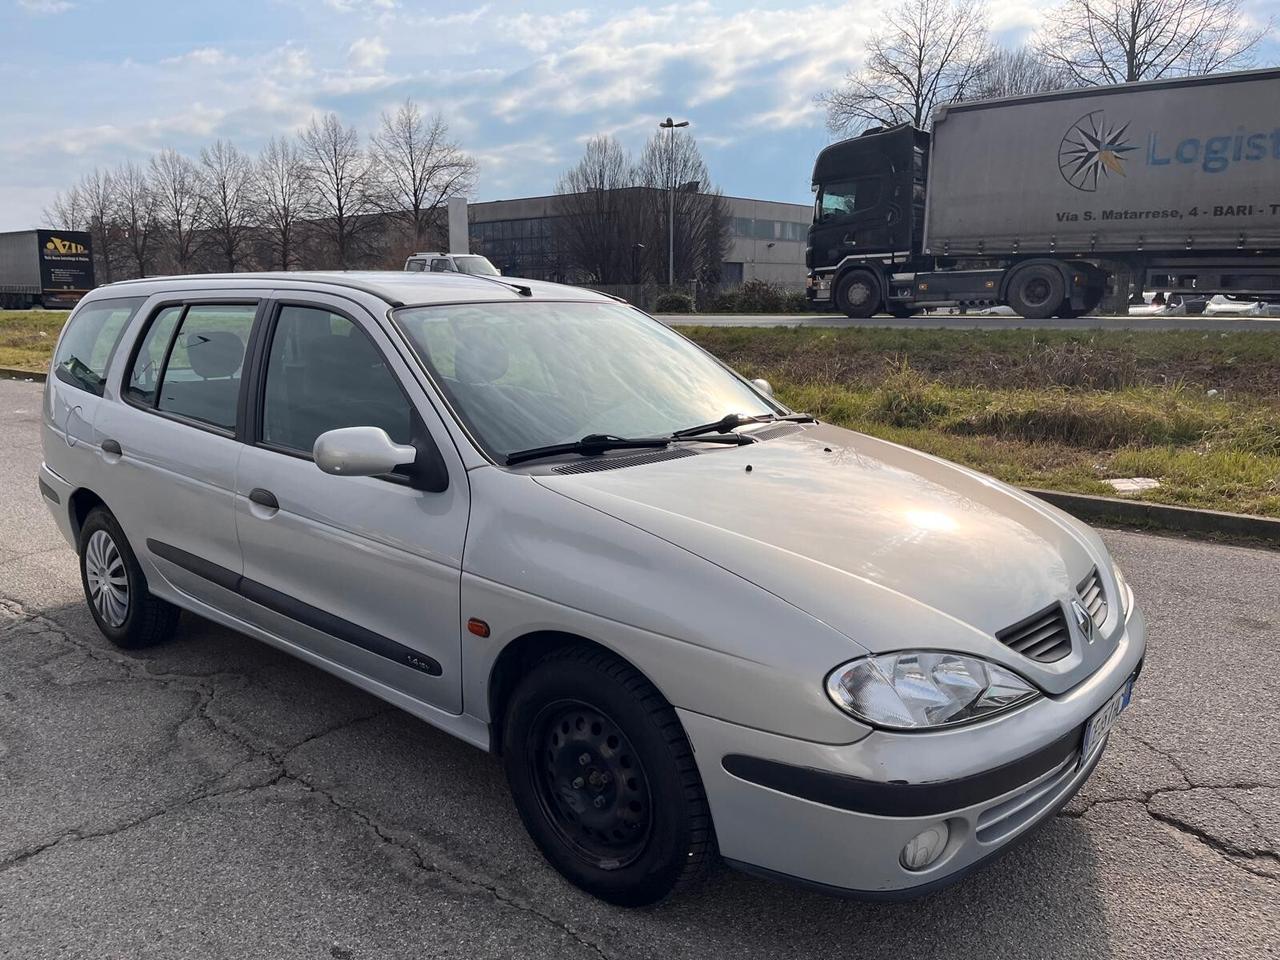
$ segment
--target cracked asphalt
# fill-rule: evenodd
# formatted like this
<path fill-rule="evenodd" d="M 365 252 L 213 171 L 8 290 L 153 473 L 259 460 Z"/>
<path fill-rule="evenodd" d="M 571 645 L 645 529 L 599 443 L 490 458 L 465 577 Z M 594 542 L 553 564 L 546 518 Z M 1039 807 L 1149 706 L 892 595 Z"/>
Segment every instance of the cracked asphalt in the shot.
<path fill-rule="evenodd" d="M 39 385 L 0 380 L 0 876 L 0 958 L 71 958 L 693 957 L 1024 958 L 1040 957 L 1253 958 L 1280 954 L 1280 553 L 1124 532 L 1104 533 L 1148 613 L 1151 635 L 1146 671 L 1094 777 L 1062 813 L 992 866 L 930 899 L 903 904 L 866 904 L 832 898 L 723 870 L 684 897 L 642 912 L 607 907 L 578 893 L 545 865 L 519 825 L 497 761 L 281 653 L 186 614 L 175 642 L 137 655 L 116 651 L 98 634 L 82 602 L 75 557 L 57 533 L 37 492 Z"/>

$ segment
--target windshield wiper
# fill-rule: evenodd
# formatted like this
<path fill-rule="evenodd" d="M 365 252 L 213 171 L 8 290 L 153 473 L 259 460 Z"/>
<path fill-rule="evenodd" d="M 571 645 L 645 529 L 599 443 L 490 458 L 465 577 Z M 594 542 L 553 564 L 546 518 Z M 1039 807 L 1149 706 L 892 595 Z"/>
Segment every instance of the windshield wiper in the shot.
<path fill-rule="evenodd" d="M 817 422 L 816 418 L 809 414 L 797 413 L 783 415 L 767 414 L 748 416 L 736 413 L 731 413 L 716 421 L 674 431 L 672 437 L 678 439 L 716 432 L 725 434 L 737 427 L 750 424 L 785 421 L 794 422 Z"/>
<path fill-rule="evenodd" d="M 576 441 L 542 446 L 513 452 L 507 455 L 504 462 L 509 465 L 545 457 L 567 454 L 593 455 L 612 449 L 639 448 L 659 448 L 694 437 L 638 437 L 630 438 L 599 434 L 590 434 Z M 748 437 L 736 435 L 713 437 L 696 437 L 697 442 L 722 443 L 740 445 L 753 442 Z"/>

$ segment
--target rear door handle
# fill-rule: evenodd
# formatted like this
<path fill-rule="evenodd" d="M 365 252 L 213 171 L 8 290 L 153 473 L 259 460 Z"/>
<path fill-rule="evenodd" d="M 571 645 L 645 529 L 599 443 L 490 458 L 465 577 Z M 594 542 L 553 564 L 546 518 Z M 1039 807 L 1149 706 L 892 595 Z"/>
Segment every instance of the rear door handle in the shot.
<path fill-rule="evenodd" d="M 109 438 L 101 441 L 101 448 L 105 453 L 117 456 L 121 456 L 123 452 L 121 446 L 118 441 Z"/>
<path fill-rule="evenodd" d="M 279 504 L 275 495 L 271 492 L 262 488 L 254 488 L 249 495 L 250 501 L 263 507 L 268 509 L 275 510 L 279 510 Z"/>

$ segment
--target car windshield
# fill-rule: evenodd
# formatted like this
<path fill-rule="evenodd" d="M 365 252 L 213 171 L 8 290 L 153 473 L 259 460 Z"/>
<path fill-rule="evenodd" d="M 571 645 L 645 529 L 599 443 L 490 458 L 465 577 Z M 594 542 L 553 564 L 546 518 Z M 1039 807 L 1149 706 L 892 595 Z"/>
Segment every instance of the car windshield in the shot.
<path fill-rule="evenodd" d="M 456 269 L 460 272 L 473 275 L 488 276 L 497 276 L 501 274 L 486 257 L 478 255 L 454 256 L 454 262 Z"/>
<path fill-rule="evenodd" d="M 578 440 L 592 434 L 632 437 L 667 436 L 676 430 L 716 420 L 730 413 L 757 416 L 782 412 L 736 375 L 662 324 L 625 305 L 599 302 L 534 302 L 527 301 L 402 308 L 393 316 L 464 423 L 487 452 L 500 461 L 515 451 Z"/>

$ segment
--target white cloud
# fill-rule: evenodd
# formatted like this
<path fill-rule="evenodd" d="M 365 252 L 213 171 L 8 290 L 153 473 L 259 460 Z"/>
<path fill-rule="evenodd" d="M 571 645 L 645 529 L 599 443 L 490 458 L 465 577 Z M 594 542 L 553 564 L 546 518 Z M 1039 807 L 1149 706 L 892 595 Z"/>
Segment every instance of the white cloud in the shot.
<path fill-rule="evenodd" d="M 347 61 L 352 70 L 367 73 L 379 73 L 384 69 L 389 53 L 387 46 L 379 37 L 366 37 L 358 39 L 352 43 L 348 51 Z"/>
<path fill-rule="evenodd" d="M 205 66 L 217 66 L 231 62 L 234 58 L 230 57 L 225 51 L 214 47 L 204 47 L 191 50 L 184 54 L 164 59 L 160 62 L 165 65 L 194 64 Z"/>
<path fill-rule="evenodd" d="M 383 12 L 391 10 L 397 6 L 395 0 L 325 0 L 325 6 L 338 12 L 347 13 L 362 11 Z"/>
<path fill-rule="evenodd" d="M 51 15 L 65 12 L 73 8 L 74 4 L 68 0 L 18 0 L 18 5 L 27 12 L 36 15 Z"/>

